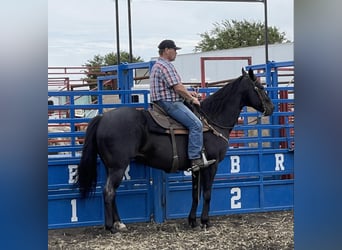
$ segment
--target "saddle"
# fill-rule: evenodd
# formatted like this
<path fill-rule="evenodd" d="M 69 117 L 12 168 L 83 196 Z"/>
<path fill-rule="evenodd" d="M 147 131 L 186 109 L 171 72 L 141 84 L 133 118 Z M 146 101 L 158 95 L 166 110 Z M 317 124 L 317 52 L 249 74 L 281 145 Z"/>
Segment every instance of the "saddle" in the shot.
<path fill-rule="evenodd" d="M 182 125 L 182 124 L 175 120 L 171 117 L 158 105 L 154 103 L 151 109 L 148 109 L 149 114 L 150 114 L 153 119 L 153 120 L 159 127 L 158 131 L 154 131 L 156 132 L 170 134 L 176 134 L 174 135 L 180 134 L 185 135 L 183 134 L 188 134 L 188 129 Z M 200 119 L 202 121 L 203 125 L 203 132 L 209 131 L 209 127 L 208 127 L 206 122 L 203 122 L 201 116 L 200 118 L 199 114 L 195 113 Z"/>
<path fill-rule="evenodd" d="M 177 145 L 175 137 L 177 135 L 184 135 L 189 133 L 188 129 L 168 115 L 160 106 L 154 103 L 151 109 L 148 109 L 148 112 L 153 120 L 157 126 L 150 125 L 151 132 L 163 133 L 171 135 L 171 140 L 173 152 L 173 158 L 172 167 L 170 172 L 176 172 L 179 166 L 179 161 L 177 151 Z M 203 124 L 203 132 L 210 130 L 205 121 L 204 123 L 202 119 L 198 114 L 194 112 L 201 120 Z"/>

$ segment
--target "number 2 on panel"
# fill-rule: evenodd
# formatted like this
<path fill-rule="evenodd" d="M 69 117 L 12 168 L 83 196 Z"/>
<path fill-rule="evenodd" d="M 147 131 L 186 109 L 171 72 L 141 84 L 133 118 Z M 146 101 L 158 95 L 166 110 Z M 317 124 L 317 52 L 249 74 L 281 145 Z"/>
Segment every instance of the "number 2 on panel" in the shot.
<path fill-rule="evenodd" d="M 237 209 L 241 208 L 241 189 L 237 187 L 234 187 L 233 189 L 232 187 L 230 193 L 232 194 L 231 199 L 231 209 Z"/>

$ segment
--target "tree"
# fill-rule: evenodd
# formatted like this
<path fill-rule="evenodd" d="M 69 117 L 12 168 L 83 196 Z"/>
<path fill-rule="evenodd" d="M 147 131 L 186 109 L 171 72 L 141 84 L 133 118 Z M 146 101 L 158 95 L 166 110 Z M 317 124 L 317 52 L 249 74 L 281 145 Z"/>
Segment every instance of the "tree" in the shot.
<path fill-rule="evenodd" d="M 91 67 L 95 67 L 112 65 L 116 65 L 118 61 L 117 58 L 117 54 L 112 52 L 110 53 L 109 53 L 104 56 L 99 55 L 95 55 L 92 60 L 88 60 L 86 64 L 83 66 Z M 120 62 L 129 62 L 129 53 L 124 51 L 121 51 L 120 54 Z M 143 61 L 139 56 L 137 57 L 132 56 L 132 62 L 141 62 Z"/>
<path fill-rule="evenodd" d="M 100 68 L 102 66 L 117 65 L 118 60 L 117 59 L 117 53 L 115 53 L 111 52 L 103 56 L 99 55 L 100 54 L 94 56 L 93 59 L 87 61 L 83 66 L 87 67 L 87 71 L 86 72 L 87 78 L 82 80 L 87 82 L 90 86 L 90 89 L 97 87 L 96 78 L 100 75 L 104 75 L 104 73 L 101 73 Z M 107 82 L 106 81 L 104 88 L 105 89 L 116 89 L 117 87 L 117 81 L 115 80 L 111 80 Z M 121 50 L 120 55 L 120 61 L 121 63 L 125 62 L 129 62 L 129 53 Z M 132 56 L 132 62 L 143 62 L 143 61 L 140 56 L 136 57 Z"/>
<path fill-rule="evenodd" d="M 225 20 L 220 23 L 213 23 L 214 27 L 212 30 L 199 34 L 202 39 L 194 49 L 195 52 L 201 52 L 234 48 L 262 45 L 266 44 L 265 43 L 265 28 L 263 23 L 259 22 L 254 22 L 231 20 Z M 285 32 L 279 32 L 278 28 L 274 27 L 268 27 L 268 44 L 282 43 L 291 42 L 285 38 Z"/>

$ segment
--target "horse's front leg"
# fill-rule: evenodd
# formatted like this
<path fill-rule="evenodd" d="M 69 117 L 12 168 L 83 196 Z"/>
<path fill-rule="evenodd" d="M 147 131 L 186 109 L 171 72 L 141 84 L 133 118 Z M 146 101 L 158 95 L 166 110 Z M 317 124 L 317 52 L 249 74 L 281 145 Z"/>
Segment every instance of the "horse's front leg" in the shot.
<path fill-rule="evenodd" d="M 192 204 L 190 212 L 188 218 L 188 222 L 191 227 L 194 228 L 198 227 L 198 225 L 196 221 L 196 213 L 199 201 L 200 191 L 200 176 L 199 171 L 195 171 L 197 172 L 192 172 Z"/>
<path fill-rule="evenodd" d="M 210 209 L 211 195 L 211 188 L 204 188 L 203 191 L 203 207 L 201 217 L 201 226 L 204 228 L 208 228 L 211 226 L 210 222 L 209 213 Z"/>
<path fill-rule="evenodd" d="M 202 227 L 207 228 L 211 227 L 213 225 L 211 225 L 209 216 L 211 197 L 212 189 L 215 173 L 216 175 L 217 166 L 212 165 L 214 166 L 210 170 L 209 168 L 202 170 L 202 181 L 203 201 L 203 206 L 201 216 L 201 223 Z"/>

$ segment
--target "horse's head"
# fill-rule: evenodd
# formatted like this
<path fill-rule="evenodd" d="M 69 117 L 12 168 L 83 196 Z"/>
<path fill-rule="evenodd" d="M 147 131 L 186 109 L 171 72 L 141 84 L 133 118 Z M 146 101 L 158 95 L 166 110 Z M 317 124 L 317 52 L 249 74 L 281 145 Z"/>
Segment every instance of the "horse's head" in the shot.
<path fill-rule="evenodd" d="M 266 116 L 272 115 L 272 114 L 274 110 L 274 105 L 269 97 L 265 91 L 264 88 L 258 80 L 254 73 L 252 69 L 248 69 L 248 75 L 243 68 L 242 70 L 242 81 L 247 81 L 249 86 L 251 86 L 248 91 L 249 91 L 247 101 L 250 102 L 246 105 L 252 107 L 261 112 Z"/>

